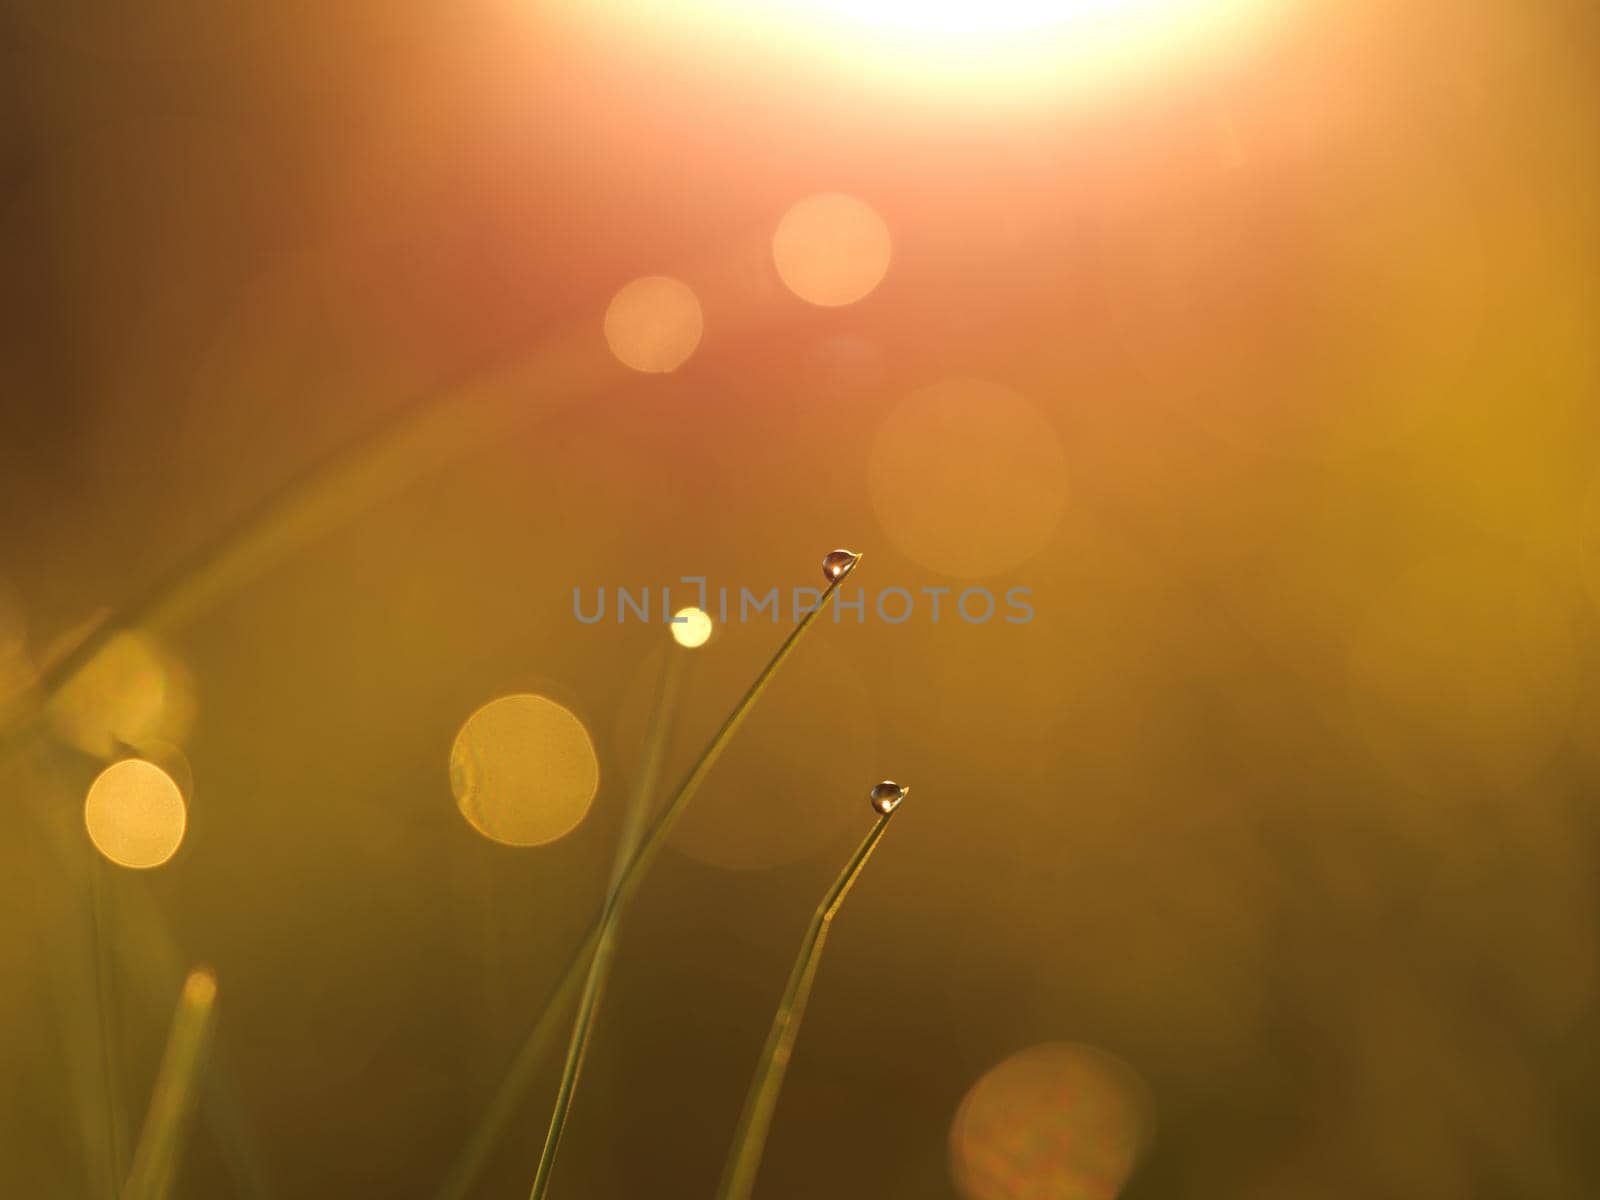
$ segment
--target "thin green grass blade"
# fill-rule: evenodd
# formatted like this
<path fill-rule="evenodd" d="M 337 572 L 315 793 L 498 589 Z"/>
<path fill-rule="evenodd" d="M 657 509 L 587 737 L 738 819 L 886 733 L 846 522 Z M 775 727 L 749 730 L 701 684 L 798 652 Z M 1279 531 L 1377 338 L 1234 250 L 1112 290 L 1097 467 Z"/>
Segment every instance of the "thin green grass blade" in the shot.
<path fill-rule="evenodd" d="M 162 633 L 181 626 L 225 596 L 235 593 L 277 563 L 381 499 L 515 429 L 555 415 L 599 395 L 625 372 L 601 347 L 586 316 L 554 329 L 537 347 L 501 346 L 473 366 L 397 405 L 365 431 L 301 470 L 136 598 L 103 617 L 77 644 L 44 666 L 30 687 L 0 704 L 0 748 L 33 729 L 52 698 L 93 661 L 117 633 L 137 629 Z M 723 313 L 722 336 L 757 333 L 778 316 L 778 310 L 748 306 Z M 692 266 L 686 277 L 727 279 L 742 257 L 737 253 Z"/>
<path fill-rule="evenodd" d="M 199 969 L 190 972 L 183 986 L 147 1114 L 123 1194 L 123 1200 L 165 1200 L 170 1195 L 198 1093 L 205 1054 L 209 1040 L 216 993 L 216 980 L 209 970 Z"/>
<path fill-rule="evenodd" d="M 620 885 L 630 863 L 638 850 L 668 744 L 673 712 L 689 650 L 670 646 L 643 747 L 638 780 L 626 814 L 602 916 L 599 938 L 589 964 L 572 1029 L 550 1123 L 532 1190 L 533 1197 L 542 1197 L 547 1190 L 592 1033 L 593 1025 L 609 974 L 618 925 L 616 904 Z"/>
<path fill-rule="evenodd" d="M 647 828 L 630 860 L 616 877 L 605 904 L 570 957 L 513 1060 L 487 1111 L 452 1167 L 437 1195 L 438 1200 L 461 1200 L 468 1195 L 487 1158 L 527 1088 L 554 1033 L 559 1015 L 577 999 L 586 977 L 582 969 L 598 947 L 606 926 L 618 920 L 648 867 L 660 851 L 675 822 L 749 712 L 809 628 L 827 610 L 847 572 L 832 580 L 816 604 L 794 627 L 726 717 L 655 820 Z"/>
<path fill-rule="evenodd" d="M 821 954 L 831 922 L 882 837 L 897 808 L 881 814 L 819 904 L 806 931 L 777 1010 L 736 1129 L 717 1195 L 718 1200 L 749 1200 L 794 1045 L 821 958 Z"/>
<path fill-rule="evenodd" d="M 64 1024 L 71 1082 L 84 1145 L 106 1144 L 106 1151 L 92 1162 L 90 1194 L 116 1199 L 126 1179 L 126 1146 L 114 1157 L 109 1133 L 128 1123 L 106 1111 L 109 1103 L 121 1097 L 119 1000 L 144 1012 L 170 1005 L 170 980 L 183 969 L 183 956 L 161 909 L 143 887 L 131 886 L 124 869 L 110 866 L 85 838 L 81 814 L 52 802 L 31 786 L 17 791 L 18 810 L 29 819 L 56 866 L 72 880 L 74 895 L 81 896 L 86 975 L 62 974 L 54 1007 Z M 214 1041 L 209 1051 L 202 1116 L 230 1174 L 233 1187 L 240 1200 L 272 1200 L 275 1195 L 263 1165 L 259 1137 L 221 1043 Z M 0 759 L 10 750 L 17 750 L 33 772 L 40 746 L 0 747 Z M 52 970 L 70 970 L 57 958 Z"/>

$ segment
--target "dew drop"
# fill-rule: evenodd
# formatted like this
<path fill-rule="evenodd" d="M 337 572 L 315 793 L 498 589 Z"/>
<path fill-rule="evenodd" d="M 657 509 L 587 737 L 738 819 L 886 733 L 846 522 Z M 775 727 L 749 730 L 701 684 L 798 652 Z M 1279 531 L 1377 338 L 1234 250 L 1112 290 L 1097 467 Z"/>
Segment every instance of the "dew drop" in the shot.
<path fill-rule="evenodd" d="M 886 815 L 894 811 L 904 799 L 909 790 L 908 786 L 900 785 L 892 781 L 886 780 L 875 785 L 870 792 L 871 807 L 880 814 Z"/>
<path fill-rule="evenodd" d="M 837 582 L 850 573 L 859 560 L 860 555 L 845 549 L 836 549 L 826 555 L 823 562 L 824 575 L 831 582 Z"/>

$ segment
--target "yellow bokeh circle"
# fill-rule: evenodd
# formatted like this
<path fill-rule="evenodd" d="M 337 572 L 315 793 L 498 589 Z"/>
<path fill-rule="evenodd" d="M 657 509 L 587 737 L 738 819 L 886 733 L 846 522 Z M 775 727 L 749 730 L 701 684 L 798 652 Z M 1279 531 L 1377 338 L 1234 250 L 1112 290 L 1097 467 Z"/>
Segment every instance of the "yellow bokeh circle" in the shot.
<path fill-rule="evenodd" d="M 461 813 L 476 830 L 492 840 L 511 846 L 530 846 L 551 843 L 572 831 L 587 814 L 598 787 L 599 767 L 593 743 L 583 722 L 568 709 L 542 695 L 520 694 L 498 698 L 475 711 L 462 726 L 451 749 L 449 768 L 451 787 Z"/>
<path fill-rule="evenodd" d="M 893 247 L 887 225 L 874 209 L 859 199 L 838 193 L 823 193 L 798 201 L 782 218 L 772 240 L 773 261 L 783 282 L 795 295 L 816 306 L 833 307 L 852 304 L 872 292 L 886 275 Z"/>
<path fill-rule="evenodd" d="M 106 859 L 125 867 L 144 870 L 167 862 L 182 844 L 187 822 L 186 808 L 180 787 L 166 771 L 152 762 L 131 757 L 114 763 L 99 774 L 88 789 L 84 811 L 86 829 L 93 844 Z"/>
<path fill-rule="evenodd" d="M 605 338 L 614 356 L 626 366 L 645 373 L 662 373 L 674 371 L 691 356 L 699 344 L 703 330 L 703 313 L 695 292 L 682 281 L 664 276 L 645 276 L 629 282 L 614 295 L 606 311 L 603 326 Z"/>

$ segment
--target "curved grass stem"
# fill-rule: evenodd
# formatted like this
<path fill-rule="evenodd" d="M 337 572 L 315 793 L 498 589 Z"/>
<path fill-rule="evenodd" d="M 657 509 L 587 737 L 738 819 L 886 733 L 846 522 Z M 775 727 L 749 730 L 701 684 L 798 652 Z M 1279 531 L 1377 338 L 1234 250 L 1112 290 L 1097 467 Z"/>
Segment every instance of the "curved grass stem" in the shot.
<path fill-rule="evenodd" d="M 807 929 L 775 1015 L 735 1133 L 717 1195 L 718 1200 L 747 1200 L 751 1195 L 782 1085 L 818 967 L 828 930 L 843 901 L 881 839 L 895 810 L 891 808 L 879 817 L 820 902 Z"/>
<path fill-rule="evenodd" d="M 587 1051 L 594 1022 L 608 977 L 616 941 L 616 906 L 620 886 L 629 864 L 638 851 L 668 742 L 675 703 L 689 651 L 670 646 L 647 729 L 636 786 L 625 816 L 600 924 L 600 932 L 583 985 L 549 1127 L 532 1190 L 536 1198 L 546 1192 Z"/>
<path fill-rule="evenodd" d="M 586 342 L 556 338 L 538 348 L 463 373 L 460 377 L 420 393 L 341 446 L 301 469 L 176 565 L 143 594 L 102 617 L 72 646 L 44 665 L 30 687 L 0 705 L 0 748 L 14 742 L 34 727 L 53 698 L 95 661 L 115 635 L 133 629 L 164 633 L 183 626 L 272 567 L 388 496 L 443 468 L 516 427 L 563 410 L 600 391 L 612 366 L 580 349 Z"/>
<path fill-rule="evenodd" d="M 609 928 L 613 935 L 624 909 L 684 808 L 778 670 L 807 631 L 828 608 L 844 575 L 833 579 L 816 604 L 790 632 L 713 735 L 656 818 L 644 832 L 630 858 L 616 875 L 604 906 L 569 959 L 513 1060 L 484 1116 L 453 1165 L 438 1194 L 439 1200 L 460 1200 L 467 1195 L 537 1068 L 561 1011 L 578 996 L 589 975 L 583 971 L 585 961 L 592 961 Z M 564 1123 L 576 1077 L 558 1086 L 557 1109 Z M 541 1161 L 543 1179 L 547 1188 L 550 1169 Z"/>
<path fill-rule="evenodd" d="M 598 924 L 595 948 L 584 983 L 547 1136 L 530 1194 L 530 1200 L 543 1200 L 547 1196 L 558 1150 L 614 949 L 616 933 L 625 904 L 636 889 L 644 871 L 678 815 L 799 639 L 829 604 L 837 590 L 839 579 L 834 579 L 818 602 L 796 625 L 713 736 L 648 835 L 639 842 L 616 873 Z"/>

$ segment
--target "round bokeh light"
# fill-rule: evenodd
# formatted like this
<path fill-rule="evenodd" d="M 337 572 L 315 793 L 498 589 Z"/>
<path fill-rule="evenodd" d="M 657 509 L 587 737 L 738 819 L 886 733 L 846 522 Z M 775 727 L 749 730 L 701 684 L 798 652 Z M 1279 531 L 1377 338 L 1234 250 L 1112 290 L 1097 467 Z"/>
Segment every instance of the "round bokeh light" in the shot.
<path fill-rule="evenodd" d="M 552 842 L 572 831 L 587 814 L 599 784 L 599 768 L 593 744 L 583 722 L 567 708 L 543 696 L 518 693 L 492 701 L 471 714 L 458 733 L 450 754 L 450 781 L 460 812 L 477 831 L 494 841 L 513 846 L 534 846 Z"/>
<path fill-rule="evenodd" d="M 88 789 L 83 816 L 90 839 L 102 855 L 119 866 L 145 870 L 166 863 L 180 847 L 187 825 L 186 807 L 179 786 L 169 774 L 155 763 L 131 757 L 114 763 L 99 774 Z"/>
<path fill-rule="evenodd" d="M 951 1164 L 957 1186 L 966 1200 L 1111 1200 L 1121 1191 L 1152 1131 L 1152 1106 L 1147 1088 L 1132 1067 L 1109 1053 L 1082 1044 L 1054 1043 L 1039 1045 L 1010 1056 L 981 1077 L 962 1100 L 951 1130 Z"/>

